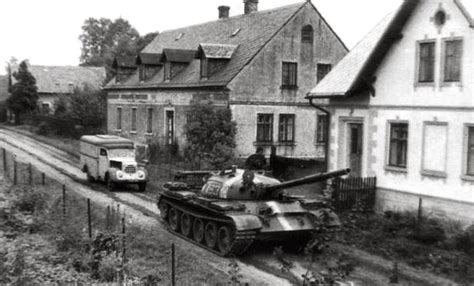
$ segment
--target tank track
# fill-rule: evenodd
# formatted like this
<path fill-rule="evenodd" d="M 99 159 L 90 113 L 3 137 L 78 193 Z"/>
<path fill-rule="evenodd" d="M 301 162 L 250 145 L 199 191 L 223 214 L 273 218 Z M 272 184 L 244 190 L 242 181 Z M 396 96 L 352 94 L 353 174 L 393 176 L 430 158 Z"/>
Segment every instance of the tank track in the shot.
<path fill-rule="evenodd" d="M 172 207 L 176 209 L 181 212 L 181 215 L 185 213 L 190 215 L 194 218 L 192 219 L 199 218 L 206 222 L 212 222 L 216 223 L 218 227 L 225 225 L 231 227 L 233 231 L 234 235 L 234 239 L 231 244 L 228 252 L 224 254 L 220 252 L 217 248 L 211 248 L 206 245 L 205 241 L 201 242 L 196 241 L 191 237 L 184 235 L 178 231 L 173 230 L 170 225 L 168 219 L 163 219 L 168 231 L 169 231 L 175 235 L 180 237 L 209 251 L 217 255 L 227 257 L 237 256 L 241 255 L 246 252 L 251 245 L 254 241 L 256 236 L 256 231 L 237 231 L 234 224 L 232 220 L 223 218 L 219 218 L 189 210 L 179 204 L 168 199 L 164 199 L 161 201 L 169 206 L 167 207 Z"/>

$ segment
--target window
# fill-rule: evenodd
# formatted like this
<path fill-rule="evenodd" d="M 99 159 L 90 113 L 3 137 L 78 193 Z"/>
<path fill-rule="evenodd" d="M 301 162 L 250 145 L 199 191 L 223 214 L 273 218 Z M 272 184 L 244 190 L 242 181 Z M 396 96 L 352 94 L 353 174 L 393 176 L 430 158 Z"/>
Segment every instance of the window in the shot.
<path fill-rule="evenodd" d="M 173 144 L 175 139 L 174 136 L 174 110 L 165 110 L 165 128 L 166 144 L 169 145 Z"/>
<path fill-rule="evenodd" d="M 141 81 L 145 81 L 146 79 L 146 74 L 145 67 L 142 65 L 138 67 L 139 75 L 139 80 Z"/>
<path fill-rule="evenodd" d="M 467 149 L 466 156 L 467 154 L 466 163 L 466 175 L 470 176 L 474 176 L 474 126 L 471 126 L 467 128 L 467 134 L 468 138 L 467 143 Z"/>
<path fill-rule="evenodd" d="M 257 117 L 257 142 L 272 142 L 273 140 L 273 114 L 258 114 Z"/>
<path fill-rule="evenodd" d="M 462 40 L 450 40 L 445 42 L 445 49 L 444 72 L 444 82 L 459 82 L 461 78 L 461 66 L 462 44 Z"/>
<path fill-rule="evenodd" d="M 330 71 L 332 67 L 332 65 L 330 64 L 317 64 L 317 83 L 319 83 Z"/>
<path fill-rule="evenodd" d="M 117 116 L 116 121 L 117 119 L 116 124 L 117 124 L 116 127 L 117 130 L 121 130 L 122 128 L 122 108 L 120 107 L 118 108 L 117 109 Z"/>
<path fill-rule="evenodd" d="M 131 132 L 136 132 L 137 128 L 137 110 L 136 108 L 132 108 L 131 111 Z"/>
<path fill-rule="evenodd" d="M 313 29 L 311 25 L 307 25 L 302 28 L 302 34 L 301 39 L 302 43 L 313 43 L 314 33 Z"/>
<path fill-rule="evenodd" d="M 107 156 L 107 150 L 102 148 L 100 150 L 100 156 Z"/>
<path fill-rule="evenodd" d="M 295 115 L 293 114 L 280 114 L 279 119 L 279 142 L 285 142 L 290 143 L 295 141 L 294 139 L 295 119 Z"/>
<path fill-rule="evenodd" d="M 297 63 L 286 62 L 282 62 L 282 87 L 285 88 L 296 88 L 297 86 Z"/>
<path fill-rule="evenodd" d="M 209 62 L 207 58 L 203 57 L 200 62 L 200 71 L 201 79 L 207 79 L 209 75 L 208 74 L 208 66 Z"/>
<path fill-rule="evenodd" d="M 447 151 L 448 127 L 447 123 L 437 122 L 424 122 L 423 139 L 423 143 L 422 150 L 423 154 L 422 159 L 422 168 L 421 173 L 424 175 L 446 177 L 446 163 Z"/>
<path fill-rule="evenodd" d="M 148 108 L 147 111 L 147 127 L 146 132 L 149 134 L 153 133 L 153 108 Z"/>
<path fill-rule="evenodd" d="M 432 42 L 419 43 L 419 63 L 418 78 L 418 82 L 423 83 L 430 83 L 434 82 L 435 52 L 435 44 L 436 43 Z"/>
<path fill-rule="evenodd" d="M 408 124 L 404 123 L 391 123 L 390 126 L 389 156 L 388 164 L 393 167 L 406 168 L 407 164 L 407 151 L 408 129 Z"/>
<path fill-rule="evenodd" d="M 317 143 L 325 143 L 327 140 L 327 115 L 323 114 L 321 114 L 317 116 L 317 136 L 316 134 Z"/>

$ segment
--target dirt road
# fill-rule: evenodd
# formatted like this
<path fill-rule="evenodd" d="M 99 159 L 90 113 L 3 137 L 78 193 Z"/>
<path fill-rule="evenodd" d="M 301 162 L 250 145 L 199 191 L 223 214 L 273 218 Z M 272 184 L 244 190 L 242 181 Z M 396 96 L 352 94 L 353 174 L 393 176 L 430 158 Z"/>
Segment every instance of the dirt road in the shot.
<path fill-rule="evenodd" d="M 20 134 L 7 130 L 1 129 L 0 134 L 0 146 L 16 155 L 17 160 L 30 163 L 49 177 L 53 178 L 66 186 L 68 190 L 72 190 L 98 204 L 105 206 L 119 203 L 127 215 L 127 220 L 136 224 L 161 228 L 162 230 L 163 241 L 176 243 L 177 251 L 185 252 L 201 258 L 202 263 L 207 263 L 210 269 L 228 269 L 229 260 L 210 253 L 170 234 L 159 221 L 159 212 L 154 202 L 154 192 L 148 192 L 144 194 L 137 194 L 129 192 L 119 192 L 109 193 L 104 186 L 96 184 L 91 185 L 87 184 L 85 175 L 76 165 L 77 158 L 68 153 Z M 245 281 L 253 285 L 292 285 L 289 281 L 272 273 L 258 268 L 250 264 L 238 261 L 238 263 Z"/>

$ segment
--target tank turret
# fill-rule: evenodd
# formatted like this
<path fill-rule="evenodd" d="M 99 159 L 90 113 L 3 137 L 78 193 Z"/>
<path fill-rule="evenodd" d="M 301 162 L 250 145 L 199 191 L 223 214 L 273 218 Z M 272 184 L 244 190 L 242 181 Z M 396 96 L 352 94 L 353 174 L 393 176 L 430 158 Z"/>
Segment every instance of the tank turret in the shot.
<path fill-rule="evenodd" d="M 158 200 L 158 205 L 162 217 L 172 232 L 209 250 L 225 256 L 230 254 L 237 255 L 243 253 L 254 240 L 287 240 L 304 245 L 309 238 L 311 233 L 321 222 L 323 216 L 320 204 L 312 200 L 294 196 L 288 193 L 292 187 L 318 182 L 349 174 L 351 169 L 343 169 L 335 171 L 320 173 L 289 181 L 281 182 L 274 178 L 269 177 L 260 172 L 239 169 L 235 168 L 216 172 L 188 172 L 183 174 L 200 176 L 206 180 L 201 189 L 194 189 L 184 182 L 176 182 L 165 184 L 165 190 Z"/>

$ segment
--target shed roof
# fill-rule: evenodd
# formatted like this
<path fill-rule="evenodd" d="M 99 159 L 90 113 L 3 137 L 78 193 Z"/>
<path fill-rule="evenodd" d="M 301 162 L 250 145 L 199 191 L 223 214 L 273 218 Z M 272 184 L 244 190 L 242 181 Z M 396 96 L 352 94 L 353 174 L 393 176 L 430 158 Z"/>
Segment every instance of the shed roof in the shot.
<path fill-rule="evenodd" d="M 200 47 L 199 50 L 203 52 L 203 53 L 206 58 L 217 59 L 231 59 L 232 56 L 238 47 L 238 45 L 213 44 L 205 43 L 201 43 L 199 47 Z"/>
<path fill-rule="evenodd" d="M 35 78 L 38 89 L 38 93 L 67 94 L 72 92 L 74 88 L 79 88 L 81 89 L 88 88 L 97 90 L 103 87 L 106 76 L 106 72 L 104 67 L 92 67 L 70 66 L 50 66 L 28 65 L 28 69 Z M 17 65 L 16 67 L 12 67 L 13 72 L 19 69 Z M 14 77 L 11 81 L 15 82 Z"/>

